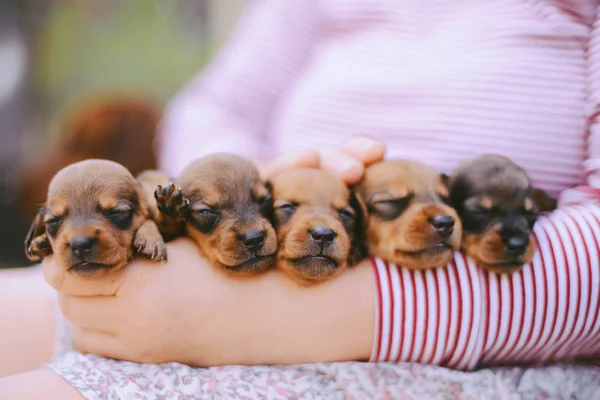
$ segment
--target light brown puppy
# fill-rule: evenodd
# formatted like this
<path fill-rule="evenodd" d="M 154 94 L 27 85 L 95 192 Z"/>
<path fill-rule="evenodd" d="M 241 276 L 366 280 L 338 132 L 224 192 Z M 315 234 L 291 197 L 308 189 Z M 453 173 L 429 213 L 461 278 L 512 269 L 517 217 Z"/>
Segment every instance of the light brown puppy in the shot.
<path fill-rule="evenodd" d="M 245 275 L 257 274 L 273 266 L 277 249 L 276 235 L 271 221 L 272 215 L 272 199 L 270 191 L 262 180 L 256 167 L 249 161 L 237 155 L 226 153 L 216 153 L 204 157 L 190 164 L 173 183 L 168 183 L 166 175 L 161 177 L 156 172 L 142 174 L 140 178 L 149 193 L 156 197 L 156 211 L 161 231 L 170 238 L 186 234 L 196 241 L 205 257 L 212 263 L 228 272 Z M 165 182 L 155 190 L 149 190 L 161 179 Z"/>
<path fill-rule="evenodd" d="M 530 263 L 536 250 L 535 244 L 532 238 L 532 229 L 540 211 L 552 211 L 556 206 L 556 201 L 540 190 L 532 188 L 530 180 L 525 170 L 506 157 L 491 155 L 485 155 L 462 163 L 453 173 L 451 181 L 451 200 L 463 221 L 464 233 L 462 246 L 467 254 L 480 266 L 491 271 L 501 273 L 510 273 L 520 270 L 524 264 Z"/>
<path fill-rule="evenodd" d="M 364 178 L 357 186 L 357 192 L 365 201 L 368 213 L 366 235 L 369 253 L 409 269 L 422 269 L 446 266 L 453 258 L 454 252 L 459 250 L 462 232 L 460 220 L 454 209 L 448 205 L 449 191 L 444 178 L 426 165 L 416 162 L 401 160 L 385 160 L 372 165 L 366 169 Z"/>
<path fill-rule="evenodd" d="M 342 180 L 322 170 L 316 169 L 293 168 L 279 173 L 269 182 L 272 186 L 275 215 L 275 222 L 279 244 L 277 267 L 302 284 L 308 285 L 329 279 L 340 274 L 346 267 L 358 261 L 364 254 L 364 247 L 362 243 L 362 230 L 364 210 L 355 195 L 347 187 Z"/>
<path fill-rule="evenodd" d="M 86 160 L 68 166 L 59 171 L 50 182 L 46 202 L 35 218 L 26 239 L 26 254 L 33 262 L 53 253 L 57 263 L 68 271 L 81 276 L 95 276 L 105 272 L 118 270 L 126 265 L 135 252 L 159 261 L 167 260 L 167 252 L 164 242 L 154 221 L 150 219 L 148 205 L 141 187 L 125 167 L 117 163 L 106 160 Z"/>

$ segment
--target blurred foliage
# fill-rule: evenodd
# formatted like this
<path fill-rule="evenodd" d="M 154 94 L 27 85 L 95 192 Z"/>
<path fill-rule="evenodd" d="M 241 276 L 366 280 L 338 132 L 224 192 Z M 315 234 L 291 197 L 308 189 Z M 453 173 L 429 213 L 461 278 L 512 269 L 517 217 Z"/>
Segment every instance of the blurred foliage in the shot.
<path fill-rule="evenodd" d="M 97 92 L 104 93 L 114 91 L 136 92 L 149 95 L 163 103 L 204 66 L 209 57 L 207 32 L 205 28 L 206 12 L 205 1 L 199 0 L 126 0 L 105 0 L 101 1 L 55 1 L 41 30 L 37 47 L 34 51 L 34 81 L 43 119 L 54 119 L 77 101 Z"/>

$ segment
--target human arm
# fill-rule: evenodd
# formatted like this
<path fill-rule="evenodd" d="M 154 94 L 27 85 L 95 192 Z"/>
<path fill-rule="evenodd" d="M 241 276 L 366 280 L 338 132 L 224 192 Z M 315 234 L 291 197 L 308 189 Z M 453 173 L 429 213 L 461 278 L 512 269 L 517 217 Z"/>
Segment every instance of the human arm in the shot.
<path fill-rule="evenodd" d="M 0 270 L 0 322 L 0 353 L 0 377 L 36 368 L 51 360 L 55 340 L 56 324 L 58 311 L 54 294 L 43 279 L 41 268 L 37 267 Z"/>
<path fill-rule="evenodd" d="M 232 37 L 208 68 L 197 77 L 173 99 L 164 116 L 158 143 L 159 167 L 175 177 L 188 163 L 203 155 L 219 151 L 234 152 L 256 161 L 265 159 L 262 133 L 266 131 L 269 119 L 280 96 L 292 83 L 309 58 L 320 20 L 318 3 L 301 0 L 275 1 L 258 0 L 250 3 Z"/>

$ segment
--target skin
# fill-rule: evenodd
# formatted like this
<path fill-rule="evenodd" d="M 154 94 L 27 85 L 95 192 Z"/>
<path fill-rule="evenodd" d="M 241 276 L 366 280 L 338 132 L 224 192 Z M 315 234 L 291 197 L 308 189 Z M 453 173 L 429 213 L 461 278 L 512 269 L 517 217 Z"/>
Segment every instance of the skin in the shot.
<path fill-rule="evenodd" d="M 305 362 L 368 359 L 373 340 L 374 302 L 374 281 L 369 261 L 364 261 L 335 279 L 310 288 L 298 286 L 276 270 L 255 277 L 233 278 L 218 269 L 208 267 L 191 240 L 180 239 L 168 244 L 169 260 L 165 265 L 140 260 L 132 263 L 117 274 L 97 280 L 84 280 L 60 270 L 50 256 L 43 264 L 44 277 L 60 294 L 60 305 L 65 315 L 73 322 L 76 346 L 83 350 L 134 361 L 157 362 L 172 360 L 199 366 L 207 365 L 272 363 L 294 364 Z M 341 176 L 349 183 L 356 183 L 361 177 L 365 166 L 382 158 L 385 151 L 385 145 L 366 138 L 356 138 L 345 143 L 338 149 L 325 149 L 284 156 L 262 170 L 267 178 L 274 171 L 293 166 L 320 167 Z M 0 379 L 0 398 L 80 399 L 80 395 L 66 382 L 49 370 L 38 370 Z M 6 315 L 6 320 L 15 321 L 15 335 L 26 328 L 22 317 L 27 311 L 15 306 L 13 313 Z M 177 321 L 172 310 L 196 304 L 185 321 Z M 55 326 L 48 326 L 46 330 L 37 330 L 41 342 L 51 346 L 50 334 Z M 33 302 L 43 300 L 39 294 L 32 291 L 27 297 Z M 37 356 L 37 362 L 46 361 L 45 357 Z M 286 312 L 281 312 L 281 304 L 286 304 Z M 5 285 L 0 278 L 0 290 Z M 214 322 L 205 324 L 207 318 Z"/>

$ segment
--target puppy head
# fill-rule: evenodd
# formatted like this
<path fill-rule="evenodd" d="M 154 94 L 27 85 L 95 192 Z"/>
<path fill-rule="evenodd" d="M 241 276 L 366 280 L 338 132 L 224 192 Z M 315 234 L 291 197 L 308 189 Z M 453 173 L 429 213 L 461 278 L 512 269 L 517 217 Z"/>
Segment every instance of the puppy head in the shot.
<path fill-rule="evenodd" d="M 298 281 L 307 284 L 315 283 L 337 275 L 349 264 L 354 264 L 362 254 L 361 243 L 362 222 L 364 211 L 358 199 L 347 187 L 342 180 L 322 170 L 314 169 L 294 168 L 281 172 L 271 180 L 274 201 L 275 221 L 279 244 L 278 261 L 277 265 Z"/>
<path fill-rule="evenodd" d="M 50 182 L 46 203 L 35 218 L 26 239 L 26 253 L 31 260 L 36 261 L 53 252 L 57 263 L 70 272 L 83 276 L 92 276 L 110 270 L 115 270 L 124 266 L 131 256 L 131 243 L 138 228 L 144 221 L 147 210 L 142 206 L 140 193 L 135 179 L 122 165 L 106 160 L 85 160 L 71 165 L 59 171 Z"/>
<path fill-rule="evenodd" d="M 368 214 L 366 233 L 368 247 L 371 254 L 393 262 L 403 267 L 414 269 L 421 269 L 444 266 L 452 260 L 454 252 L 459 249 L 462 232 L 460 221 L 454 209 L 448 206 L 448 189 L 444 178 L 424 164 L 402 160 L 386 160 L 372 165 L 366 169 L 364 178 L 358 185 L 357 190 L 366 203 Z"/>
<path fill-rule="evenodd" d="M 556 202 L 540 190 L 534 190 L 531 186 L 530 179 L 523 169 L 505 157 L 490 155 L 485 155 L 461 164 L 453 174 L 451 182 L 451 200 L 462 220 L 464 229 L 463 246 L 468 255 L 484 268 L 496 272 L 515 272 L 531 261 L 535 252 L 535 246 L 531 234 L 539 210 L 550 210 L 556 207 Z"/>
<path fill-rule="evenodd" d="M 276 235 L 270 220 L 272 216 L 272 198 L 269 190 L 261 179 L 255 166 L 247 160 L 236 155 L 224 153 L 216 153 L 204 157 L 189 165 L 182 173 L 178 182 L 182 189 L 184 196 L 190 201 L 190 209 L 186 218 L 186 228 L 188 235 L 196 241 L 204 254 L 212 263 L 224 267 L 227 271 L 243 274 L 253 274 L 265 270 L 273 265 L 277 248 Z"/>

